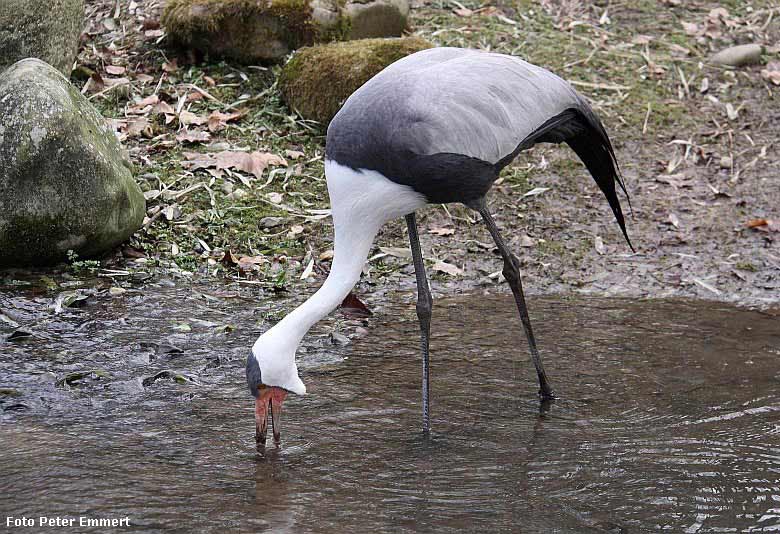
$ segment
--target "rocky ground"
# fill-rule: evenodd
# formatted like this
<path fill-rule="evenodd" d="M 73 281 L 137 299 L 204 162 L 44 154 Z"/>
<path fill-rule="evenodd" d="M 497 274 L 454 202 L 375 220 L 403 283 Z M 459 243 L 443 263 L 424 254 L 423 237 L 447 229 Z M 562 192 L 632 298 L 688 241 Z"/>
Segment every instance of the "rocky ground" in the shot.
<path fill-rule="evenodd" d="M 438 45 L 467 46 L 514 54 L 559 73 L 589 98 L 610 132 L 632 200 L 628 231 L 637 253 L 630 252 L 603 198 L 572 150 L 545 144 L 522 154 L 496 184 L 490 201 L 499 224 L 521 260 L 527 291 L 537 293 L 580 291 L 607 295 L 698 297 L 772 308 L 780 298 L 780 85 L 779 71 L 780 7 L 774 2 L 651 2 L 624 0 L 619 2 L 535 1 L 483 4 L 451 1 L 413 4 L 410 31 Z M 280 67 L 206 61 L 170 47 L 159 23 L 162 1 L 90 0 L 74 81 L 106 117 L 110 117 L 136 167 L 136 176 L 147 198 L 147 218 L 142 229 L 124 250 L 98 264 L 74 258 L 69 270 L 90 270 L 122 280 L 163 271 L 184 279 L 223 278 L 269 292 L 299 288 L 306 295 L 323 280 L 333 251 L 323 170 L 324 134 L 322 126 L 299 118 L 282 104 L 275 83 Z M 435 293 L 452 293 L 479 285 L 500 285 L 501 262 L 476 214 L 461 206 L 433 206 L 418 217 Z M 414 285 L 403 220 L 384 229 L 368 264 L 361 294 L 398 286 L 411 289 Z M 766 47 L 761 64 L 732 68 L 710 65 L 706 60 L 722 47 L 755 42 Z"/>

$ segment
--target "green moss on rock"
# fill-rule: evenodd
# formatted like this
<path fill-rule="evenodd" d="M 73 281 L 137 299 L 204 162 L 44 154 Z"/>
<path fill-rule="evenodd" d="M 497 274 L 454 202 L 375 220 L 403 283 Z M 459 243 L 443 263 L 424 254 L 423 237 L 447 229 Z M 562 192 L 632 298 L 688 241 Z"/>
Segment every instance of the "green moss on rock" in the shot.
<path fill-rule="evenodd" d="M 65 75 L 69 77 L 76 55 L 79 36 L 82 30 L 84 21 L 84 0 L 0 0 L 0 72 L 19 60 L 32 57 L 49 63 Z"/>
<path fill-rule="evenodd" d="M 327 125 L 350 95 L 368 80 L 392 63 L 415 52 L 434 47 L 429 41 L 416 37 L 404 38 L 368 39 L 314 46 L 300 49 L 283 68 L 279 80 L 279 86 L 283 97 L 288 106 L 299 113 L 306 119 L 314 120 Z"/>
<path fill-rule="evenodd" d="M 71 249 L 80 256 L 89 257 L 105 252 L 128 238 L 141 225 L 145 210 L 145 200 L 131 173 L 130 163 L 125 159 L 115 135 L 85 97 L 51 66 L 36 59 L 27 59 L 17 63 L 0 75 L 0 177 L 0 267 L 51 263 L 63 259 Z"/>

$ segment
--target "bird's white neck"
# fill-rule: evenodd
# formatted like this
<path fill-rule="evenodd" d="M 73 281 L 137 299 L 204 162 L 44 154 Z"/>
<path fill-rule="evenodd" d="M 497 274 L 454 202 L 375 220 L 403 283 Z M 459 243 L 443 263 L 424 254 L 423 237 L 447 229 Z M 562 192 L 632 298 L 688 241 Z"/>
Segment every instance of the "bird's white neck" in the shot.
<path fill-rule="evenodd" d="M 354 286 L 358 282 L 378 228 L 371 224 L 367 224 L 358 228 L 339 228 L 336 232 L 333 263 L 327 279 L 315 294 L 289 314 L 272 329 L 279 329 L 297 345 L 312 326 L 338 307 Z"/>
<path fill-rule="evenodd" d="M 334 310 L 344 299 L 358 281 L 376 235 L 381 226 L 389 220 L 412 212 L 426 203 L 425 198 L 407 186 L 394 183 L 375 171 L 356 171 L 328 159 L 325 164 L 334 228 L 334 257 L 330 273 L 325 282 L 315 294 L 260 337 L 253 346 L 253 352 L 258 361 L 263 381 L 266 385 L 283 387 L 298 394 L 306 390 L 298 376 L 295 361 L 295 352 L 303 337 L 313 325 Z"/>

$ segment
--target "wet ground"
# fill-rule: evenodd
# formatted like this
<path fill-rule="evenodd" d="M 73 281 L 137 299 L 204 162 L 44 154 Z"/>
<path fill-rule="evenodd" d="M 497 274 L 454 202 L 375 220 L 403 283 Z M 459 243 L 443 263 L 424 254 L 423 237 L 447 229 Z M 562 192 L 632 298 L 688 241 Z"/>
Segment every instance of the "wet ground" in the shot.
<path fill-rule="evenodd" d="M 133 531 L 232 532 L 459 532 L 478 528 L 493 532 L 772 532 L 780 529 L 780 319 L 769 313 L 747 311 L 712 302 L 535 297 L 529 300 L 547 370 L 561 398 L 543 411 L 535 397 L 536 385 L 510 295 L 476 295 L 436 300 L 432 342 L 433 434 L 428 440 L 419 433 L 419 362 L 416 318 L 408 294 L 379 308 L 359 338 L 354 323 L 339 321 L 340 331 L 353 337 L 348 346 L 334 346 L 328 337 L 334 321 L 319 326 L 304 342 L 298 364 L 311 394 L 287 401 L 281 449 L 255 450 L 252 404 L 244 382 L 244 361 L 255 336 L 266 328 L 264 311 L 281 304 L 265 302 L 259 310 L 249 294 L 160 283 L 114 296 L 103 290 L 89 297 L 82 308 L 52 309 L 52 299 L 24 289 L 0 291 L 0 408 L 0 516 L 129 517 Z M 34 335 L 7 340 L 18 328 Z"/>

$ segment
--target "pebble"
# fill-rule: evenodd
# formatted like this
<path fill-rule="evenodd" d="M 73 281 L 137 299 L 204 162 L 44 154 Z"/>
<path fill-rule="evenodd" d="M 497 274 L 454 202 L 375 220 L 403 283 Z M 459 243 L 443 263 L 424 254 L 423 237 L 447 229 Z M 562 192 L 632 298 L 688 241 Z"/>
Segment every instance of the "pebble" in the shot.
<path fill-rule="evenodd" d="M 345 346 L 349 344 L 351 340 L 344 335 L 337 332 L 332 332 L 330 336 L 331 343 L 338 346 Z"/>
<path fill-rule="evenodd" d="M 758 44 L 746 44 L 727 48 L 720 51 L 710 58 L 712 63 L 736 67 L 758 63 L 763 50 L 762 46 Z"/>

